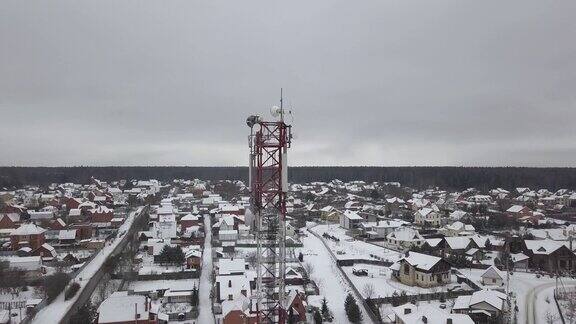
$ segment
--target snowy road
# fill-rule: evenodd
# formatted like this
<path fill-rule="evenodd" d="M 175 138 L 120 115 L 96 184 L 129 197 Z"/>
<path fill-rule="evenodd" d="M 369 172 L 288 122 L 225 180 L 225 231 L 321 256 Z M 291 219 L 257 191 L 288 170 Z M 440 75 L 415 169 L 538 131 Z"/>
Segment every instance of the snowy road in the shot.
<path fill-rule="evenodd" d="M 212 312 L 212 308 L 210 296 L 210 292 L 212 287 L 211 279 L 212 269 L 212 253 L 211 236 L 212 238 L 211 229 L 211 220 L 209 215 L 204 215 L 204 224 L 205 238 L 204 249 L 202 257 L 202 268 L 199 291 L 199 312 L 198 323 L 214 323 L 214 318 Z"/>
<path fill-rule="evenodd" d="M 91 284 L 88 289 L 95 289 L 97 282 L 93 277 L 98 279 L 102 277 L 102 273 L 101 268 L 108 258 L 113 253 L 119 253 L 116 248 L 121 248 L 120 244 L 125 244 L 130 236 L 125 234 L 133 230 L 132 226 L 136 217 L 140 217 L 145 207 L 139 207 L 136 211 L 132 211 L 118 230 L 118 236 L 111 242 L 107 242 L 105 246 L 98 253 L 76 276 L 73 280 L 80 284 L 80 290 L 70 300 L 65 300 L 64 295 L 64 291 L 50 304 L 39 311 L 32 320 L 32 324 L 55 323 L 65 321 L 65 317 L 68 316 L 71 309 L 80 297 L 86 294 L 89 298 L 92 291 L 84 291 L 85 288 Z"/>
<path fill-rule="evenodd" d="M 326 297 L 330 309 L 334 315 L 334 319 L 333 323 L 349 323 L 344 308 L 345 299 L 348 293 L 354 294 L 348 283 L 342 275 L 335 262 L 320 239 L 309 232 L 307 237 L 302 237 L 303 247 L 296 251 L 297 255 L 300 250 L 304 255 L 304 263 L 310 263 L 314 267 L 310 277 L 317 283 L 320 290 L 320 294 Z M 363 323 L 370 323 L 370 319 L 366 313 L 359 300 L 357 300 L 363 315 Z"/>

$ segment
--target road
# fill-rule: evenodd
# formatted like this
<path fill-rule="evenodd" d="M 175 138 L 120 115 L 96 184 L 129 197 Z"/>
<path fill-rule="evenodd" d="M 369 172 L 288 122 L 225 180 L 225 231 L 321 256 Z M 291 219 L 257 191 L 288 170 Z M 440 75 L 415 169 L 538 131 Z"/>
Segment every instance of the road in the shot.
<path fill-rule="evenodd" d="M 539 285 L 535 286 L 529 289 L 525 297 L 526 324 L 537 324 L 542 322 L 545 318 L 545 313 L 551 309 L 558 311 L 556 305 L 552 299 L 550 304 L 554 306 L 548 309 L 544 309 L 547 308 L 541 306 L 548 304 L 539 303 L 539 299 L 546 298 L 544 293 L 551 293 L 545 291 L 556 286 L 556 282 L 549 282 Z M 576 281 L 570 280 L 567 283 L 565 278 L 564 286 L 572 286 L 576 285 Z M 549 311 L 554 315 L 556 314 Z"/>
<path fill-rule="evenodd" d="M 204 224 L 205 238 L 204 249 L 202 257 L 202 270 L 200 279 L 199 296 L 199 312 L 198 323 L 214 323 L 214 317 L 212 313 L 212 303 L 210 297 L 210 292 L 212 288 L 211 276 L 213 267 L 212 260 L 212 249 L 211 240 L 212 236 L 211 229 L 211 222 L 210 215 L 204 215 Z"/>
<path fill-rule="evenodd" d="M 295 253 L 302 252 L 304 256 L 304 263 L 310 263 L 313 267 L 313 271 L 310 275 L 312 279 L 316 282 L 320 290 L 320 294 L 326 297 L 328 305 L 334 316 L 333 323 L 349 323 L 345 312 L 344 305 L 345 300 L 348 293 L 355 294 L 335 262 L 332 256 L 328 251 L 321 239 L 314 235 L 309 231 L 307 237 L 301 237 L 303 247 L 298 249 Z M 363 315 L 363 323 L 370 323 L 371 321 L 361 302 L 356 298 Z"/>

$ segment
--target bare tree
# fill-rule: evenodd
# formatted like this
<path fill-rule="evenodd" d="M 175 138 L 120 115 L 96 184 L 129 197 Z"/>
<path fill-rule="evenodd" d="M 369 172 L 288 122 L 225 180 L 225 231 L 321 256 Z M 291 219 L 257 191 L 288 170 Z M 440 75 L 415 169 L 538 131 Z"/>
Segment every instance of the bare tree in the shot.
<path fill-rule="evenodd" d="M 565 317 L 567 321 L 571 324 L 576 322 L 576 300 L 570 298 L 566 300 L 567 304 L 565 310 Z"/>
<path fill-rule="evenodd" d="M 548 311 L 547 311 L 544 316 L 547 324 L 553 324 L 557 321 L 558 317 L 558 316 L 553 314 Z"/>
<path fill-rule="evenodd" d="M 371 299 L 373 296 L 375 292 L 375 289 L 373 284 L 371 283 L 366 283 L 363 288 L 363 293 L 366 299 Z"/>
<path fill-rule="evenodd" d="M 306 262 L 303 266 L 308 276 L 309 277 L 310 277 L 314 270 L 314 267 L 312 263 Z"/>

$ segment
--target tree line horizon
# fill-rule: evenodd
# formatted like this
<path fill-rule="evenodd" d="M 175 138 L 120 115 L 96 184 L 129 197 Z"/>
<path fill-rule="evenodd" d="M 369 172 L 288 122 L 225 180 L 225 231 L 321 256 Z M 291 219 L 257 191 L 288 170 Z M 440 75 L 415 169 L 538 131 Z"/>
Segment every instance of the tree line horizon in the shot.
<path fill-rule="evenodd" d="M 357 180 L 369 182 L 398 182 L 405 186 L 421 189 L 436 187 L 444 189 L 461 190 L 473 187 L 482 190 L 487 190 L 500 187 L 509 190 L 519 187 L 528 187 L 532 189 L 545 188 L 551 190 L 576 188 L 576 168 L 568 167 L 468 167 L 446 166 L 413 166 L 391 167 L 365 166 L 289 166 L 289 181 L 299 183 L 319 181 L 326 182 L 336 179 L 346 182 Z M 63 183 L 70 182 L 83 184 L 90 183 L 92 177 L 105 181 L 125 180 L 141 180 L 156 179 L 162 181 L 170 181 L 176 179 L 233 180 L 248 181 L 248 167 L 244 166 L 224 167 L 194 166 L 100 166 L 46 167 L 14 167 L 0 167 L 0 188 L 10 189 L 28 185 L 47 185 L 51 183 Z"/>

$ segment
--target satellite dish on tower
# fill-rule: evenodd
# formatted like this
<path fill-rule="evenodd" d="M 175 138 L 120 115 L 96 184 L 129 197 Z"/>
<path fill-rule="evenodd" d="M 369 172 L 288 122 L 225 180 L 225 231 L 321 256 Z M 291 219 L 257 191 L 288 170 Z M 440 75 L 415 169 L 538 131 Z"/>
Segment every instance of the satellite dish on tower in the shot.
<path fill-rule="evenodd" d="M 270 110 L 271 115 L 275 118 L 281 117 L 283 114 L 283 110 L 282 108 L 277 106 L 272 106 Z"/>

